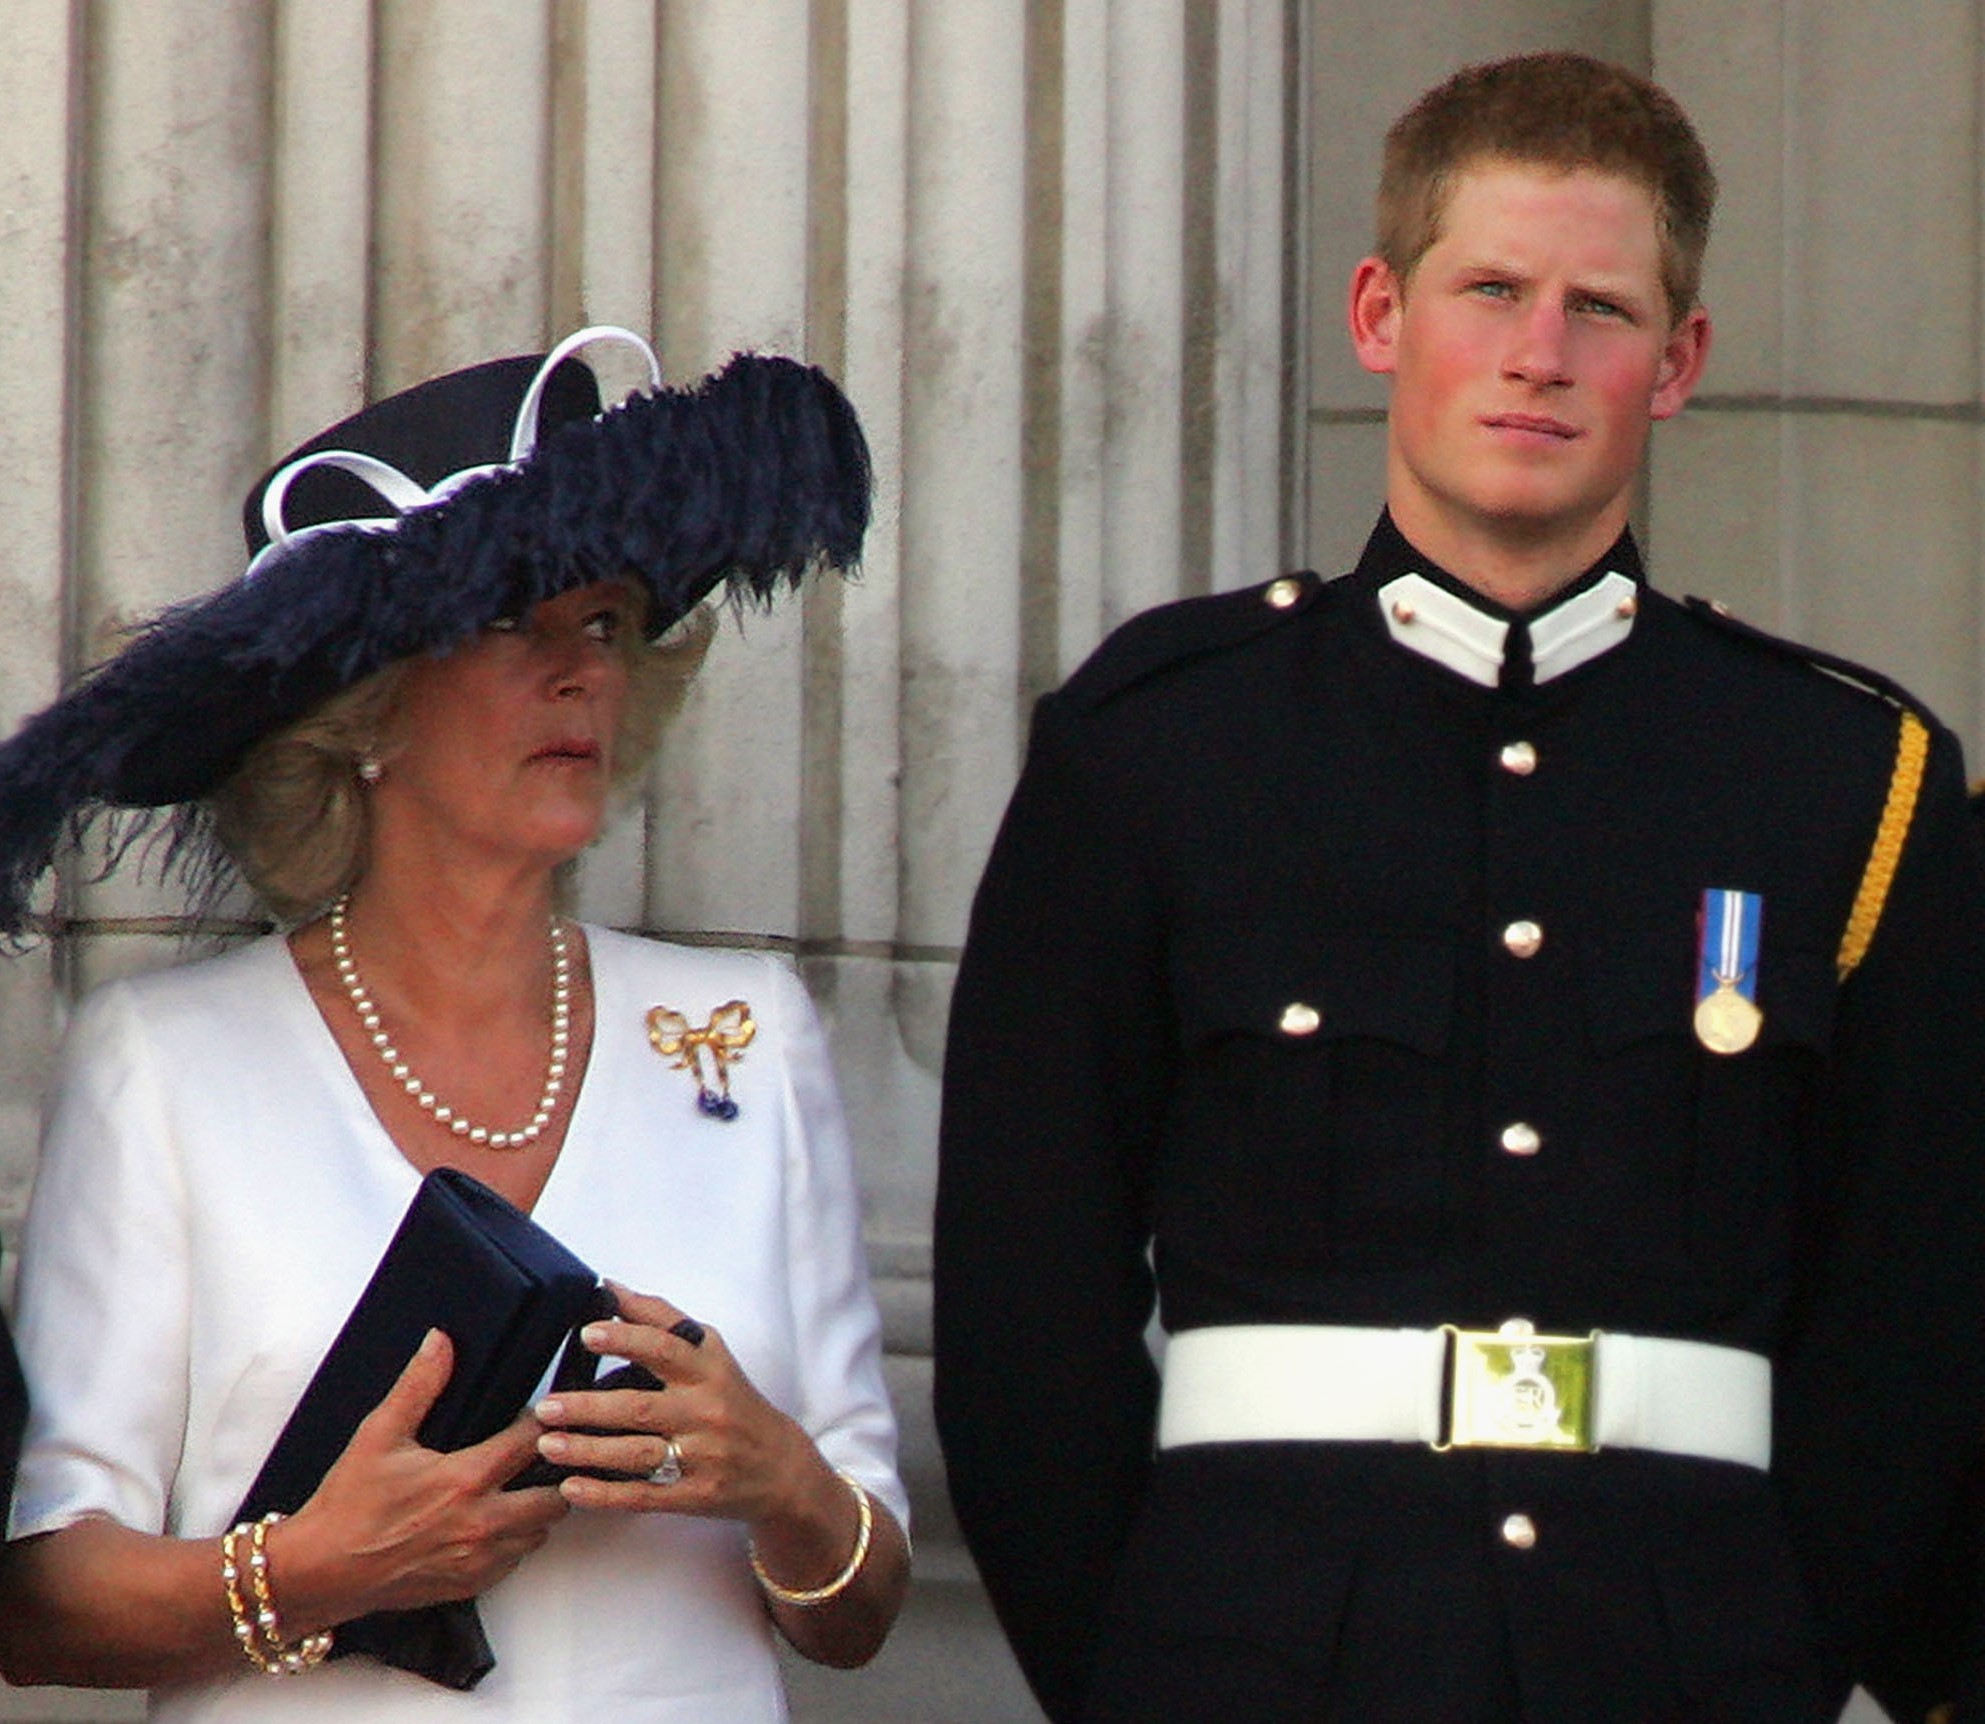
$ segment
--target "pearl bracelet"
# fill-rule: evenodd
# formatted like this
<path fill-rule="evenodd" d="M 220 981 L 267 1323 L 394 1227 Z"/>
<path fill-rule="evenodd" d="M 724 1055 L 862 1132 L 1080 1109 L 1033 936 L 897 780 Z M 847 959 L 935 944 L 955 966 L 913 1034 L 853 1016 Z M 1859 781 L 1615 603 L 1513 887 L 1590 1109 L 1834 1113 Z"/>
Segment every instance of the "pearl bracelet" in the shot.
<path fill-rule="evenodd" d="M 235 1637 L 245 1657 L 262 1672 L 273 1677 L 297 1674 L 323 1661 L 333 1646 L 333 1634 L 328 1630 L 308 1634 L 292 1644 L 282 1637 L 280 1619 L 268 1578 L 267 1530 L 286 1517 L 273 1511 L 254 1523 L 242 1521 L 221 1536 L 221 1575 Z M 245 1536 L 250 1542 L 245 1572 L 254 1604 L 252 1616 L 242 1590 L 243 1567 L 238 1558 L 239 1541 Z"/>
<path fill-rule="evenodd" d="M 820 1586 L 801 1589 L 786 1587 L 773 1579 L 763 1565 L 754 1541 L 748 1547 L 750 1566 L 759 1585 L 771 1599 L 784 1604 L 803 1607 L 819 1605 L 836 1597 L 853 1582 L 864 1566 L 870 1550 L 874 1523 L 872 1501 L 864 1486 L 846 1472 L 837 1472 L 837 1476 L 853 1494 L 858 1508 L 858 1528 L 852 1552 L 843 1568 L 834 1578 Z"/>

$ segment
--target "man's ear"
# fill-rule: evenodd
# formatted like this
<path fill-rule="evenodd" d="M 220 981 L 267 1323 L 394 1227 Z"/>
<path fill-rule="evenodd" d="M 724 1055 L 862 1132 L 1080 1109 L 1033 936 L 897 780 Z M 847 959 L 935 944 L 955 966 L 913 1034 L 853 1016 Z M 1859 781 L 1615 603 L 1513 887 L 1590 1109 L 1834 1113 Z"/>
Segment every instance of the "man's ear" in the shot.
<path fill-rule="evenodd" d="M 1375 256 L 1368 256 L 1357 265 L 1350 283 L 1347 320 L 1354 352 L 1365 369 L 1375 374 L 1389 374 L 1396 368 L 1398 329 L 1405 298 L 1404 284 L 1387 263 Z"/>
<path fill-rule="evenodd" d="M 1657 421 L 1671 418 L 1682 410 L 1702 377 L 1712 343 L 1712 327 L 1707 311 L 1698 305 L 1672 328 L 1665 343 L 1650 408 L 1650 418 Z"/>

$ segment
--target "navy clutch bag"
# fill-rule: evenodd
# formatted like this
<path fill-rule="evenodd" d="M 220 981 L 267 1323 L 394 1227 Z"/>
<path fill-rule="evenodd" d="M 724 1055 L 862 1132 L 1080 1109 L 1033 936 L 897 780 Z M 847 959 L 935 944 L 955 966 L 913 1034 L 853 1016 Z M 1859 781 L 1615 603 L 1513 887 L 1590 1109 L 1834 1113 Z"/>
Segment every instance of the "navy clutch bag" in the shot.
<path fill-rule="evenodd" d="M 422 1445 L 445 1452 L 467 1447 L 500 1432 L 524 1408 L 575 1326 L 603 1312 L 597 1278 L 583 1262 L 507 1200 L 467 1174 L 443 1168 L 427 1175 L 368 1284 L 298 1403 L 237 1513 L 241 1521 L 300 1508 L 401 1373 L 431 1326 L 449 1334 L 456 1354 L 452 1377 L 417 1433 Z M 472 1600 L 414 1610 L 379 1612 L 338 1626 L 333 1658 L 362 1652 L 451 1688 L 471 1689 L 496 1663 Z"/>

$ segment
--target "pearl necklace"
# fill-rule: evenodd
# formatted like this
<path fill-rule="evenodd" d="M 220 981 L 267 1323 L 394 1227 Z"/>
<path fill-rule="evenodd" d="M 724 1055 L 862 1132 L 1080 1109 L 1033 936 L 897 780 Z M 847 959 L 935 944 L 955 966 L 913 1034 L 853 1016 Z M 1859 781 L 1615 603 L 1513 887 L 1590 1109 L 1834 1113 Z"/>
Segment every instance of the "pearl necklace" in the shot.
<path fill-rule="evenodd" d="M 571 1014 L 570 964 L 565 931 L 555 916 L 550 927 L 553 977 L 550 1049 L 545 1084 L 534 1115 L 526 1125 L 507 1133 L 476 1125 L 439 1100 L 412 1071 L 384 1029 L 375 1004 L 360 979 L 349 945 L 346 922 L 348 893 L 335 901 L 329 913 L 330 945 L 339 978 L 373 1046 L 398 1084 L 439 1124 L 476 1145 L 500 1150 L 525 1148 L 537 1140 L 551 1120 L 564 1085 Z"/>

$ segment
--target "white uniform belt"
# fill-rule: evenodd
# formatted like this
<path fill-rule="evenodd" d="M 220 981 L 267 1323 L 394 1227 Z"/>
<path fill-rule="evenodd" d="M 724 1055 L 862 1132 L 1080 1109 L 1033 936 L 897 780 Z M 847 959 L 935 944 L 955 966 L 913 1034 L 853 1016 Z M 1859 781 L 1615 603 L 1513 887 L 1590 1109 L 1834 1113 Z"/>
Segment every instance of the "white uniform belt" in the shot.
<path fill-rule="evenodd" d="M 1459 1334 L 1448 1327 L 1422 1330 L 1313 1325 L 1238 1325 L 1184 1331 L 1166 1343 L 1159 1446 L 1287 1440 L 1417 1442 L 1440 1448 L 1458 1446 L 1633 1448 L 1768 1467 L 1771 1454 L 1771 1364 L 1767 1358 L 1741 1349 L 1687 1340 L 1603 1333 L 1561 1340 L 1542 1337 L 1531 1347 L 1525 1325 L 1490 1335 Z M 1577 1441 L 1490 1434 L 1457 1435 L 1464 1373 L 1461 1346 L 1478 1340 L 1505 1358 L 1475 1394 L 1477 1402 L 1546 1381 L 1535 1361 L 1545 1347 L 1563 1346 L 1586 1354 L 1577 1395 L 1590 1395 Z M 1517 1348 L 1526 1351 L 1531 1375 L 1506 1357 Z"/>

